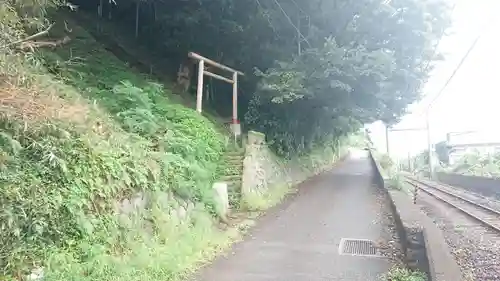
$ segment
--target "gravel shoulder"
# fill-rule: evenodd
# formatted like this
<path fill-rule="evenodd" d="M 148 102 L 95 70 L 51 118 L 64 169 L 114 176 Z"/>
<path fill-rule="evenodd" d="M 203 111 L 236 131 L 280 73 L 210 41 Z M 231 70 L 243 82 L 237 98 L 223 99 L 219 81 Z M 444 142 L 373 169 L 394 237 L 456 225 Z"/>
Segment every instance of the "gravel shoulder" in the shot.
<path fill-rule="evenodd" d="M 418 202 L 421 210 L 434 220 L 435 224 L 442 230 L 452 254 L 455 258 L 461 269 L 464 280 L 469 281 L 493 281 L 500 280 L 500 234 L 492 231 L 471 219 L 459 211 L 454 209 L 440 201 L 420 191 Z M 469 193 L 465 196 L 471 196 Z"/>

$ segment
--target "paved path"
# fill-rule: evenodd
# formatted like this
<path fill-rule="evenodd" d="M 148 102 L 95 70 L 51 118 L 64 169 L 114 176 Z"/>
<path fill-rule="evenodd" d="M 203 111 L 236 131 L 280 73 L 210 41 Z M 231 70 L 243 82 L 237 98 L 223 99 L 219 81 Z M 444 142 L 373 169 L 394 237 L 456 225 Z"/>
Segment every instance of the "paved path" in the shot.
<path fill-rule="evenodd" d="M 201 270 L 194 280 L 199 281 L 288 281 L 347 280 L 374 281 L 392 265 L 387 258 L 375 257 L 348 256 L 339 254 L 339 245 L 342 238 L 349 238 L 377 240 L 384 234 L 384 226 L 378 223 L 383 208 L 375 195 L 376 191 L 370 180 L 371 167 L 366 157 L 359 159 L 348 159 L 329 172 L 311 179 L 301 185 L 299 195 L 267 216 L 255 227 L 244 241 L 235 245 L 231 254 L 218 259 L 211 265 Z"/>

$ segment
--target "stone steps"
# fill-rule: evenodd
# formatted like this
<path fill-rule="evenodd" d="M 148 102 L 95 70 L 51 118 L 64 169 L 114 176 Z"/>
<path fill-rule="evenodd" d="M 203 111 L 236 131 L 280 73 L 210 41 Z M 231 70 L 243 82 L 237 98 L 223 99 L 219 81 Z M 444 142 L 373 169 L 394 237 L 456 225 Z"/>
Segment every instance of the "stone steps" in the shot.
<path fill-rule="evenodd" d="M 229 157 L 234 156 L 242 156 L 244 155 L 244 151 L 229 151 L 225 153 L 225 156 Z"/>
<path fill-rule="evenodd" d="M 243 160 L 241 161 L 224 161 L 225 167 L 231 169 L 236 169 L 241 170 L 243 166 Z"/>
<path fill-rule="evenodd" d="M 240 173 L 237 173 L 233 174 L 227 174 L 223 176 L 222 176 L 220 180 L 230 183 L 228 182 L 236 182 L 241 181 L 242 174 Z"/>
<path fill-rule="evenodd" d="M 236 164 L 242 164 L 243 160 L 244 160 L 244 156 L 233 156 L 231 157 L 225 157 L 224 156 L 223 161 Z"/>
<path fill-rule="evenodd" d="M 224 172 L 224 177 L 228 176 L 226 177 L 239 176 L 241 179 L 243 171 L 242 167 L 237 168 L 233 167 L 232 169 L 229 169 Z"/>
<path fill-rule="evenodd" d="M 242 174 L 243 168 L 243 163 L 241 162 L 224 162 L 224 165 L 219 167 L 218 166 L 218 170 L 221 174 L 226 175 Z"/>
<path fill-rule="evenodd" d="M 243 169 L 243 163 L 245 155 L 244 150 L 240 149 L 234 149 L 226 152 L 222 159 L 223 165 L 220 166 L 220 169 L 225 169 L 220 171 L 222 175 L 219 180 L 220 181 L 227 183 L 228 190 L 228 194 L 230 198 L 230 203 L 233 207 L 237 207 L 239 201 L 241 197 L 241 189 Z"/>
<path fill-rule="evenodd" d="M 226 152 L 226 155 L 243 154 L 244 154 L 245 150 L 241 148 L 232 148 L 232 149 Z"/>
<path fill-rule="evenodd" d="M 244 155 L 243 154 L 239 154 L 237 155 L 225 155 L 223 158 L 224 160 L 229 161 L 240 161 L 244 159 Z"/>
<path fill-rule="evenodd" d="M 228 181 L 226 181 L 228 185 L 228 189 L 239 190 L 240 190 L 242 181 L 240 178 L 239 180 L 235 180 L 227 182 Z"/>

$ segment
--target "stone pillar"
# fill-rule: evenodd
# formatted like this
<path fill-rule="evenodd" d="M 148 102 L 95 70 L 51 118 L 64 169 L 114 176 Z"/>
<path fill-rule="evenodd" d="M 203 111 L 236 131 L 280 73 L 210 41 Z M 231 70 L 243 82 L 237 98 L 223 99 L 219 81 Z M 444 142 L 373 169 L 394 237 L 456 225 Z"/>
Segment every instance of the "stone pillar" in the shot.
<path fill-rule="evenodd" d="M 219 215 L 224 218 L 226 217 L 229 212 L 229 203 L 228 190 L 227 183 L 223 182 L 217 182 L 213 184 L 213 189 L 215 193 L 216 197 L 217 200 L 220 207 L 220 213 Z"/>
<path fill-rule="evenodd" d="M 261 133 L 253 131 L 248 131 L 247 142 L 245 149 L 245 157 L 243 162 L 243 166 L 242 183 L 241 188 L 242 196 L 244 197 L 254 190 L 258 186 L 259 182 L 258 176 L 259 170 L 259 158 L 258 160 L 259 151 L 265 143 L 265 135 Z"/>

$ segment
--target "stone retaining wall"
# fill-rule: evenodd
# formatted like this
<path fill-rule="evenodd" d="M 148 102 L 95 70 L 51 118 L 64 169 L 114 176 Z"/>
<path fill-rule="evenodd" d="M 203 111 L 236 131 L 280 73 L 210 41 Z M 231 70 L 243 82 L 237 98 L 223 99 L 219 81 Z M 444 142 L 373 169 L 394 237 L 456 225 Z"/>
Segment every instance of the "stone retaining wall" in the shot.
<path fill-rule="evenodd" d="M 243 162 L 243 168 L 241 189 L 242 195 L 253 193 L 257 193 L 264 194 L 274 187 L 290 186 L 298 184 L 306 179 L 332 167 L 339 157 L 333 156 L 331 152 L 320 155 L 315 158 L 308 158 L 312 163 L 304 163 L 304 159 L 289 160 L 285 162 L 276 156 L 269 148 L 265 142 L 265 135 L 257 132 L 249 131 L 245 146 L 245 156 Z M 188 219 L 193 211 L 198 209 L 195 202 L 175 195 L 171 192 L 154 192 L 156 193 L 137 192 L 130 197 L 115 203 L 115 212 L 121 216 L 125 217 L 135 211 L 141 211 L 150 209 L 152 204 L 156 204 L 178 222 L 182 222 Z M 216 182 L 213 186 L 214 195 L 217 202 L 218 212 L 222 220 L 224 220 L 229 211 L 229 205 L 227 183 L 223 182 Z M 307 165 L 309 169 L 304 168 Z"/>
<path fill-rule="evenodd" d="M 318 156 L 319 164 L 309 169 L 303 168 L 306 164 L 303 159 L 299 159 L 289 160 L 285 162 L 277 157 L 269 148 L 265 141 L 265 135 L 261 133 L 250 131 L 246 143 L 245 156 L 243 164 L 242 187 L 242 192 L 243 196 L 252 192 L 263 193 L 267 192 L 270 188 L 282 185 L 294 185 L 299 183 L 310 177 L 315 175 L 327 169 L 331 168 L 338 158 L 333 156 L 329 160 L 327 155 Z"/>
<path fill-rule="evenodd" d="M 121 221 L 126 221 L 132 213 L 140 213 L 144 211 L 152 209 L 153 205 L 154 204 L 168 215 L 172 223 L 181 223 L 189 219 L 193 211 L 198 209 L 203 210 L 203 206 L 197 206 L 198 203 L 185 199 L 179 197 L 170 192 L 137 192 L 128 198 L 115 202 L 114 207 L 116 213 Z"/>
<path fill-rule="evenodd" d="M 248 132 L 248 140 L 245 149 L 245 155 L 243 163 L 242 185 L 241 190 L 243 195 L 248 194 L 252 192 L 265 193 L 273 180 L 280 177 L 283 169 L 274 161 L 272 156 L 265 143 L 265 135 L 255 132 Z"/>

